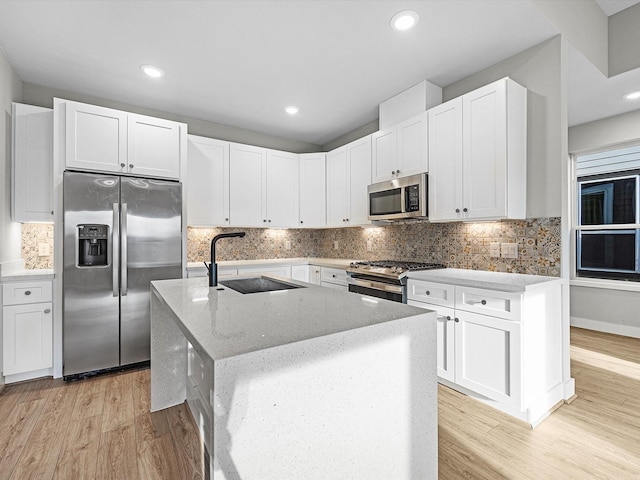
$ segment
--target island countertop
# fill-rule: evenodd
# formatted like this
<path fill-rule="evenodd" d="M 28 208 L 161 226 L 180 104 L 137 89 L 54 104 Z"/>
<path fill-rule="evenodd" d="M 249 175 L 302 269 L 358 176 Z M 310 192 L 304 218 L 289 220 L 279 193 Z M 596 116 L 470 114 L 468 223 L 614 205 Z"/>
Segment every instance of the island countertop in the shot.
<path fill-rule="evenodd" d="M 283 291 L 243 294 L 223 286 L 209 288 L 207 278 L 199 278 L 155 281 L 151 282 L 152 292 L 179 320 L 186 335 L 197 343 L 213 361 L 233 356 L 252 352 L 413 316 L 425 314 L 424 309 L 403 304 L 375 299 L 354 293 L 332 289 L 278 277 L 271 278 L 305 287 Z"/>

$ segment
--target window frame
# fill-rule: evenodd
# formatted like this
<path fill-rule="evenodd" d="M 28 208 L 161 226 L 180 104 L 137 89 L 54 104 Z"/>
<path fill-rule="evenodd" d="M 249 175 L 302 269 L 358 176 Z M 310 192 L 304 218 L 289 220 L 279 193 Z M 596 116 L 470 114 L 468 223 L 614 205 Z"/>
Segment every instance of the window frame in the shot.
<path fill-rule="evenodd" d="M 640 290 L 640 170 L 632 165 L 630 169 L 578 176 L 578 157 L 586 154 L 575 154 L 573 158 L 572 166 L 571 197 L 570 205 L 572 206 L 571 223 L 571 284 L 593 286 L 597 284 L 618 285 L 622 288 Z M 622 224 L 609 223 L 589 225 L 581 225 L 582 215 L 582 186 L 591 183 L 600 183 L 607 180 L 618 180 L 635 178 L 635 222 Z M 581 232 L 598 233 L 635 233 L 635 268 L 633 272 L 626 270 L 591 268 L 587 270 L 580 268 L 581 260 L 581 243 L 579 239 Z M 619 147 L 610 147 L 603 152 L 616 152 Z M 580 271 L 588 272 L 579 276 Z M 613 205 L 613 198 L 610 203 Z"/>

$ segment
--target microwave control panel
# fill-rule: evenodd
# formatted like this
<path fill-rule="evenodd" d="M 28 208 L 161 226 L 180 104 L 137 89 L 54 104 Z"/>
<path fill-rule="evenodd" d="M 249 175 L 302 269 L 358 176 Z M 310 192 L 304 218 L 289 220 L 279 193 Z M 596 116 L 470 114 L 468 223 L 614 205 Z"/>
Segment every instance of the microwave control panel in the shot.
<path fill-rule="evenodd" d="M 420 190 L 418 184 L 405 187 L 405 210 L 409 212 L 420 211 Z"/>

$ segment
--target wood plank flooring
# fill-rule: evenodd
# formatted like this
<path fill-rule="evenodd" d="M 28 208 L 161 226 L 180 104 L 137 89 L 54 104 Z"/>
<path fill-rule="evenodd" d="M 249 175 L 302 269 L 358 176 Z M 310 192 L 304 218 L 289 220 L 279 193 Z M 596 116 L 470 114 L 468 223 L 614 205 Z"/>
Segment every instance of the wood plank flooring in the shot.
<path fill-rule="evenodd" d="M 439 478 L 447 480 L 468 479 L 640 479 L 640 340 L 573 328 L 571 332 L 572 376 L 576 379 L 577 399 L 568 405 L 564 405 L 534 430 L 506 415 L 445 387 L 439 386 Z M 0 395 L 0 480 L 49 479 L 152 479 L 175 480 L 205 478 L 202 446 L 186 404 L 150 414 L 149 370 L 138 370 L 69 383 L 48 379 L 6 386 Z"/>

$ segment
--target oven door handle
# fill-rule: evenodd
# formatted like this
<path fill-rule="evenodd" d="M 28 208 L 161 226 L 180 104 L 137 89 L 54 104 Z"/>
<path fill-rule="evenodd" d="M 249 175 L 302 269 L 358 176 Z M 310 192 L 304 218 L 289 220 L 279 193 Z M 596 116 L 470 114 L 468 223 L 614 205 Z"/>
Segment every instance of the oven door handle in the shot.
<path fill-rule="evenodd" d="M 401 294 L 403 293 L 403 286 L 384 283 L 361 279 L 348 276 L 346 280 L 348 284 L 378 290 Z"/>

